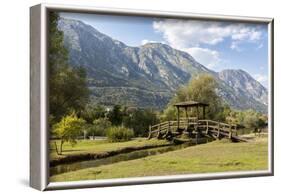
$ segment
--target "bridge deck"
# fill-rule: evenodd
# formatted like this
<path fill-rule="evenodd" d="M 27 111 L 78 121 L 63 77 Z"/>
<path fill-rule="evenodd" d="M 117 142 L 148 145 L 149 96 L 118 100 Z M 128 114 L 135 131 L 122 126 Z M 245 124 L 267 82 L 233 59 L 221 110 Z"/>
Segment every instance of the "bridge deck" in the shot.
<path fill-rule="evenodd" d="M 197 136 L 198 134 L 206 136 L 209 136 L 217 139 L 224 138 L 228 138 L 234 141 L 247 141 L 236 135 L 238 134 L 237 133 L 237 129 L 236 125 L 233 125 L 225 123 L 215 121 L 211 120 L 199 120 L 195 117 L 190 117 L 187 119 L 181 119 L 178 121 L 168 121 L 157 124 L 149 127 L 149 135 L 148 137 L 149 139 L 154 137 L 159 138 L 169 138 L 171 139 L 182 134 L 186 134 L 191 136 L 193 135 Z"/>

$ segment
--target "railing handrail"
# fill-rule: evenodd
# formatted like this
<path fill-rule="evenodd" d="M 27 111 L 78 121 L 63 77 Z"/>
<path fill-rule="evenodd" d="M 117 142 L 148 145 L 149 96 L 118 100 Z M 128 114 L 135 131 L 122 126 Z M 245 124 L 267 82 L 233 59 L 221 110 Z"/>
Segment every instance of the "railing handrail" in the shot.
<path fill-rule="evenodd" d="M 218 125 L 221 125 L 231 127 L 235 127 L 237 126 L 233 124 L 229 124 L 221 122 L 210 120 L 205 120 L 207 119 L 203 120 L 198 120 L 199 123 L 202 122 L 214 123 Z"/>
<path fill-rule="evenodd" d="M 150 138 L 156 134 L 157 139 L 158 138 L 164 134 L 163 138 L 164 137 L 170 133 L 168 132 L 172 132 L 176 129 L 181 128 L 186 129 L 193 125 L 194 129 L 198 127 L 206 129 L 206 133 L 208 133 L 209 129 L 218 136 L 216 137 L 219 138 L 220 134 L 231 138 L 234 136 L 231 134 L 236 133 L 237 135 L 237 125 L 225 123 L 207 119 L 203 119 L 199 120 L 198 119 L 197 117 L 188 117 L 188 118 L 170 121 L 165 121 L 149 127 L 149 134 L 148 138 Z"/>
<path fill-rule="evenodd" d="M 209 128 L 217 129 L 231 132 L 229 131 L 235 132 L 237 126 L 232 124 L 229 124 L 221 122 L 205 119 L 197 120 L 197 117 L 189 117 L 186 119 L 181 119 L 181 117 L 179 121 L 176 120 L 172 121 L 165 121 L 161 123 L 159 123 L 150 127 L 151 131 L 151 133 L 155 133 L 161 131 L 159 132 L 165 131 L 172 128 L 178 127 L 178 123 L 180 127 L 185 127 L 185 125 L 192 125 L 197 124 L 200 126 L 207 126 L 207 124 Z M 196 122 L 190 122 L 190 120 L 196 120 Z"/>

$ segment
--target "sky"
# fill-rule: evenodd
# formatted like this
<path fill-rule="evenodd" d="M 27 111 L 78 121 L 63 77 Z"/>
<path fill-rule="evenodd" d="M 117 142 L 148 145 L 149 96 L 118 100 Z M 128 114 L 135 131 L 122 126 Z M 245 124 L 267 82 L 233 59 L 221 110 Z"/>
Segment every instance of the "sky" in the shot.
<path fill-rule="evenodd" d="M 217 72 L 226 69 L 241 69 L 247 72 L 268 89 L 268 29 L 266 24 L 257 24 L 233 22 L 226 22 L 195 20 L 187 20 L 143 17 L 99 15 L 95 14 L 67 13 L 60 13 L 61 17 L 79 20 L 93 27 L 99 31 L 111 37 L 124 43 L 129 46 L 139 46 L 151 42 L 159 42 L 170 45 L 172 47 L 187 52 L 203 65 Z"/>

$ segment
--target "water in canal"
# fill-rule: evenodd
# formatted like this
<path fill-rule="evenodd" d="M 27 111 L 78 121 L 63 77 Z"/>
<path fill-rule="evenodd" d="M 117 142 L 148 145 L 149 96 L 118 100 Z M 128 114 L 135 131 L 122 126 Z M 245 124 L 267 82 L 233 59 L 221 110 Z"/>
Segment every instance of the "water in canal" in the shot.
<path fill-rule="evenodd" d="M 55 166 L 50 168 L 50 176 L 54 175 L 77 170 L 94 167 L 98 167 L 98 166 L 110 164 L 122 161 L 126 161 L 140 158 L 148 156 L 155 155 L 184 148 L 190 146 L 190 144 L 183 144 L 179 145 L 175 145 L 158 148 L 147 149 L 135 151 L 128 153 L 120 154 L 113 156 L 101 159 L 91 160 L 76 162 L 68 164 L 63 164 Z"/>

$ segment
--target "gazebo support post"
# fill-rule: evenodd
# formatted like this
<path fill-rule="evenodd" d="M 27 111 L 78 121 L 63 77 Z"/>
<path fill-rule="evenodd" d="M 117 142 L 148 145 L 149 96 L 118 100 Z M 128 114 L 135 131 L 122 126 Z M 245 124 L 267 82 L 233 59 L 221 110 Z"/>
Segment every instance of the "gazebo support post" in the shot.
<path fill-rule="evenodd" d="M 180 102 L 173 105 L 176 106 L 177 110 L 177 127 L 179 130 L 180 126 L 180 108 L 184 108 L 185 110 L 185 115 L 187 123 L 187 128 L 188 126 L 188 114 L 187 109 L 189 108 L 191 109 L 191 113 L 193 116 L 195 110 L 196 112 L 196 118 L 197 116 L 195 123 L 197 128 L 198 126 L 199 115 L 200 116 L 202 115 L 199 112 L 199 108 L 203 107 L 203 119 L 205 119 L 205 109 L 208 105 L 208 104 L 200 102 L 190 101 L 186 101 L 188 102 Z M 196 109 L 196 110 L 193 109 L 197 108 Z"/>
<path fill-rule="evenodd" d="M 203 106 L 203 119 L 205 119 L 205 106 Z"/>
<path fill-rule="evenodd" d="M 187 107 L 185 107 L 185 111 L 186 121 L 186 131 L 188 128 L 188 121 L 189 123 L 188 118 Z"/>
<path fill-rule="evenodd" d="M 177 128 L 179 129 L 180 118 L 179 115 L 179 107 L 177 107 Z"/>

